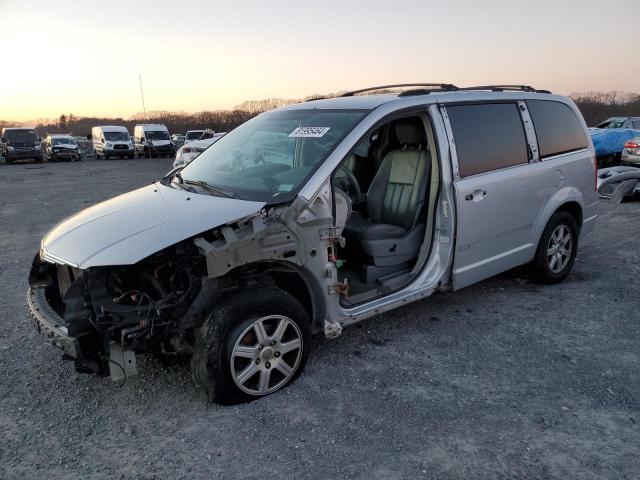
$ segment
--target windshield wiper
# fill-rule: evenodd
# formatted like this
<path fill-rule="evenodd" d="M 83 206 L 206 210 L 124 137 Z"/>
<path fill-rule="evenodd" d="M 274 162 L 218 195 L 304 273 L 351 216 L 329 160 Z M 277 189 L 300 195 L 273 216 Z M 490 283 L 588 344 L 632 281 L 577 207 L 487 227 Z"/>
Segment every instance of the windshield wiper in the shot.
<path fill-rule="evenodd" d="M 172 174 L 168 181 L 169 181 L 170 184 L 173 184 L 178 186 L 182 189 L 193 193 L 196 193 L 194 189 L 186 185 L 184 180 L 180 172 L 181 171 L 176 171 L 176 172 Z M 172 179 L 176 179 L 179 181 L 177 182 L 173 183 Z"/>
<path fill-rule="evenodd" d="M 235 194 L 231 192 L 224 190 L 209 184 L 205 181 L 201 181 L 191 180 L 188 179 L 183 181 L 185 184 L 197 186 L 202 188 L 217 196 L 223 196 L 229 198 L 234 198 Z"/>

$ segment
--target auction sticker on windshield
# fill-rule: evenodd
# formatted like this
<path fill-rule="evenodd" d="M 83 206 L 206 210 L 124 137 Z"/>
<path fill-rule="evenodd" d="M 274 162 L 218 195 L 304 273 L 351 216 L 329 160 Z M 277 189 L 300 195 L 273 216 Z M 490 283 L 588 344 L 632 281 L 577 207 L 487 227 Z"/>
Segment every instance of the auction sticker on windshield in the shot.
<path fill-rule="evenodd" d="M 330 127 L 297 127 L 288 137 L 307 138 L 317 138 L 322 137 L 329 131 Z"/>

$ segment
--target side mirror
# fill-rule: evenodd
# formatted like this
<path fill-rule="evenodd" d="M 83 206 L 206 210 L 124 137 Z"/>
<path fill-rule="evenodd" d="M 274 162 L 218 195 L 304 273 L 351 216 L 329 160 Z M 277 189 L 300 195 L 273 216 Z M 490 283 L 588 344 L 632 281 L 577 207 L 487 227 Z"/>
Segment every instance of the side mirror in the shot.
<path fill-rule="evenodd" d="M 86 136 L 87 140 L 92 140 L 92 134 L 87 134 Z"/>
<path fill-rule="evenodd" d="M 2 137 L 1 140 L 2 143 L 7 143 L 7 141 L 5 137 Z"/>
<path fill-rule="evenodd" d="M 101 141 L 101 143 L 105 144 L 103 143 L 105 143 L 105 139 L 103 138 Z"/>

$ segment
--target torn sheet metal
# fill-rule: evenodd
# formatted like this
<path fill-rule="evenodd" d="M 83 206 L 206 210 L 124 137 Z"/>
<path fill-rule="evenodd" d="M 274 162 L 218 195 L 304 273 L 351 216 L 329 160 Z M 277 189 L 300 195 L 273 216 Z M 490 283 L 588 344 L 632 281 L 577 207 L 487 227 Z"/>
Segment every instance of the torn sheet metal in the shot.
<path fill-rule="evenodd" d="M 598 170 L 597 175 L 597 191 L 600 198 L 606 198 L 619 203 L 625 198 L 631 197 L 636 194 L 640 194 L 640 168 L 617 166 Z"/>

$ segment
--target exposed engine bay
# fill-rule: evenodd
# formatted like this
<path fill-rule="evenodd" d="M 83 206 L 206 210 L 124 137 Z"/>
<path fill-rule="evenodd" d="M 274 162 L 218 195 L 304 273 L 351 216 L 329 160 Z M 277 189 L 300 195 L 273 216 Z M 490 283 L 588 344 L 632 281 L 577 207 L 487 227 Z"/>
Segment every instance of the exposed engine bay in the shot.
<path fill-rule="evenodd" d="M 66 332 L 79 341 L 81 356 L 74 359 L 79 372 L 103 374 L 111 371 L 113 377 L 119 378 L 135 371 L 135 353 L 146 352 L 164 354 L 176 352 L 178 344 L 189 343 L 183 338 L 186 331 L 182 322 L 190 306 L 201 291 L 202 279 L 206 273 L 206 262 L 192 242 L 185 242 L 153 255 L 135 265 L 106 267 L 97 267 L 81 270 L 69 266 L 44 262 L 36 256 L 30 276 L 30 285 L 44 285 L 47 302 L 64 321 Z M 110 352 L 110 357 L 106 358 L 105 352 Z"/>
<path fill-rule="evenodd" d="M 294 295 L 310 309 L 311 301 L 305 285 L 292 268 L 292 262 L 298 262 L 297 243 L 283 223 L 276 217 L 265 223 L 262 212 L 241 221 L 208 231 L 164 249 L 132 265 L 112 266 L 98 266 L 81 269 L 59 262 L 55 263 L 43 251 L 35 256 L 29 278 L 30 290 L 27 298 L 37 331 L 49 338 L 52 343 L 62 349 L 65 359 L 74 361 L 77 372 L 110 375 L 113 380 L 120 380 L 137 373 L 136 354 L 172 355 L 192 352 L 195 340 L 195 330 L 201 326 L 220 298 L 238 289 L 276 286 Z M 326 262 L 318 255 L 315 261 Z M 310 232 L 319 232 L 314 225 Z"/>

